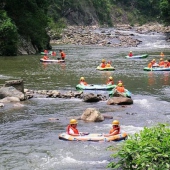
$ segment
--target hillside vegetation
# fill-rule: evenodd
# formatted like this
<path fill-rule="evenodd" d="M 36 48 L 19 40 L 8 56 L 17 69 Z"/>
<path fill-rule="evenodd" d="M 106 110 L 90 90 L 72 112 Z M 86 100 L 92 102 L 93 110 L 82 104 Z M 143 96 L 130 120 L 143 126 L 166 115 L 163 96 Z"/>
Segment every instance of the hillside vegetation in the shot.
<path fill-rule="evenodd" d="M 162 23 L 169 24 L 170 22 L 170 2 L 167 0 L 77 0 L 79 1 L 71 0 L 1 0 L 0 5 L 0 55 L 17 55 L 19 52 L 19 48 L 27 49 L 27 54 L 32 54 L 29 50 L 27 45 L 30 43 L 35 50 L 33 53 L 38 52 L 46 48 L 49 49 L 51 48 L 49 42 L 50 39 L 47 33 L 50 30 L 54 30 L 58 33 L 57 37 L 59 38 L 60 33 L 67 24 L 72 25 L 96 25 L 94 24 L 109 26 L 113 26 L 118 23 L 126 23 L 132 25 L 136 23 L 141 25 L 147 22 L 154 21 L 158 21 Z"/>

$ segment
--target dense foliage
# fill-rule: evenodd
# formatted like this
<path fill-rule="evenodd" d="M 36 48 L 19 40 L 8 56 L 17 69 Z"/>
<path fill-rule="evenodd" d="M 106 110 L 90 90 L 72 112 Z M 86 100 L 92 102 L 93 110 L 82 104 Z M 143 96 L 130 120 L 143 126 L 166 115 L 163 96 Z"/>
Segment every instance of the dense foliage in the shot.
<path fill-rule="evenodd" d="M 73 21 L 72 24 L 80 24 L 84 22 L 84 26 L 85 25 L 91 24 L 94 18 L 98 23 L 102 25 L 106 24 L 110 26 L 114 25 L 114 22 L 118 22 L 127 23 L 131 24 L 138 23 L 142 24 L 149 21 L 162 21 L 168 25 L 170 22 L 170 0 L 77 0 L 79 1 L 71 0 L 0 0 L 0 46 L 0 55 L 16 55 L 16 52 L 19 45 L 19 39 L 20 35 L 27 40 L 31 40 L 31 43 L 40 51 L 46 48 L 50 48 L 49 41 L 49 37 L 47 34 L 47 30 L 54 29 L 57 33 L 55 38 L 60 38 L 60 33 L 62 29 L 72 17 Z"/>
<path fill-rule="evenodd" d="M 117 158 L 120 160 L 117 162 L 110 162 L 109 167 L 116 169 L 116 168 L 120 167 L 124 170 L 130 169 L 131 170 L 161 170 L 169 170 L 170 168 L 170 147 L 169 149 L 170 141 L 170 128 L 163 124 L 161 124 L 151 128 L 146 128 L 138 134 L 136 134 L 132 136 L 125 142 L 120 150 L 117 154 L 113 154 L 112 156 Z"/>

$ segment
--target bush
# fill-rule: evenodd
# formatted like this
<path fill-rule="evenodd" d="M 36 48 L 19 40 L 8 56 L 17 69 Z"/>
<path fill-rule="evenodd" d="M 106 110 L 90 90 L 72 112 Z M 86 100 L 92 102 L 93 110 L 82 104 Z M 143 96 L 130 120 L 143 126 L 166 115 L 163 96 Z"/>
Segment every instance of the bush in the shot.
<path fill-rule="evenodd" d="M 118 161 L 109 163 L 108 167 L 113 168 L 113 169 L 120 168 L 124 170 L 169 170 L 170 168 L 170 129 L 164 124 L 160 124 L 156 126 L 151 128 L 149 128 L 145 127 L 139 134 L 136 134 L 132 136 L 126 141 L 125 142 L 119 152 L 111 156 L 118 159 Z"/>

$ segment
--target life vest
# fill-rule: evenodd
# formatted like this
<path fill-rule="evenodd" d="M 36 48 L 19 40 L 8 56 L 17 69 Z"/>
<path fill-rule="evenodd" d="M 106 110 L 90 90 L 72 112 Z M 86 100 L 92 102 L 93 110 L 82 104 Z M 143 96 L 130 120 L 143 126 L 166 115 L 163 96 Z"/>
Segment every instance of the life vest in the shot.
<path fill-rule="evenodd" d="M 164 61 L 160 61 L 159 64 L 159 66 L 164 66 Z"/>
<path fill-rule="evenodd" d="M 43 59 L 46 60 L 49 58 L 46 56 L 44 56 Z"/>
<path fill-rule="evenodd" d="M 129 57 L 132 57 L 134 55 L 131 53 L 129 53 Z"/>
<path fill-rule="evenodd" d="M 66 133 L 67 131 L 67 134 L 71 135 L 69 131 L 70 131 L 70 128 L 74 133 L 75 134 L 79 134 L 79 133 L 78 129 L 74 128 L 70 125 L 68 125 L 67 128 Z"/>
<path fill-rule="evenodd" d="M 151 62 L 148 64 L 148 68 L 151 68 L 153 65 Z"/>
<path fill-rule="evenodd" d="M 118 86 L 117 85 L 116 90 L 121 93 L 125 92 L 125 88 L 123 87 Z"/>
<path fill-rule="evenodd" d="M 79 84 L 86 85 L 87 85 L 87 82 L 84 81 L 80 81 Z"/>
<path fill-rule="evenodd" d="M 100 67 L 103 68 L 107 67 L 106 66 L 106 64 L 105 63 L 101 63 Z"/>
<path fill-rule="evenodd" d="M 107 63 L 106 66 L 107 67 L 111 67 L 111 64 Z"/>
<path fill-rule="evenodd" d="M 112 133 L 115 131 L 118 131 L 113 135 L 116 135 L 120 133 L 120 127 L 115 127 L 111 129 L 109 133 L 111 134 Z"/>
<path fill-rule="evenodd" d="M 107 85 L 114 85 L 114 84 L 113 80 L 108 80 L 107 83 Z"/>
<path fill-rule="evenodd" d="M 61 58 L 63 58 L 64 59 L 66 55 L 64 52 L 60 52 Z"/>
<path fill-rule="evenodd" d="M 52 56 L 56 56 L 56 52 L 54 50 L 52 53 Z"/>
<path fill-rule="evenodd" d="M 164 68 L 168 68 L 169 67 L 169 63 L 167 62 L 168 63 L 164 63 Z"/>

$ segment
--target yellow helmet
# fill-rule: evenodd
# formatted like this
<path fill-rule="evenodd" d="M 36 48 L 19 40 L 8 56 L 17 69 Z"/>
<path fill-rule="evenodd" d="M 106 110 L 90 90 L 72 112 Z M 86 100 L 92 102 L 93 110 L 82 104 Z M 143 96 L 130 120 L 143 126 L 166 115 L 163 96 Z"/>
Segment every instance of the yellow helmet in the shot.
<path fill-rule="evenodd" d="M 83 77 L 81 77 L 80 80 L 85 80 L 85 78 Z"/>
<path fill-rule="evenodd" d="M 109 79 L 112 80 L 113 80 L 113 77 L 110 76 Z"/>
<path fill-rule="evenodd" d="M 132 51 L 129 52 L 132 53 Z"/>
<path fill-rule="evenodd" d="M 78 124 L 77 120 L 75 119 L 71 119 L 70 122 L 70 124 Z"/>
<path fill-rule="evenodd" d="M 160 58 L 161 62 L 163 59 L 164 58 Z"/>
<path fill-rule="evenodd" d="M 118 83 L 118 87 L 119 85 L 120 87 L 124 85 L 122 83 Z"/>
<path fill-rule="evenodd" d="M 102 59 L 102 62 L 105 62 L 105 59 Z"/>
<path fill-rule="evenodd" d="M 151 60 L 154 61 L 155 61 L 155 59 Z"/>
<path fill-rule="evenodd" d="M 163 61 L 166 62 L 168 62 L 168 60 Z"/>
<path fill-rule="evenodd" d="M 114 120 L 112 123 L 112 125 L 119 125 L 119 121 L 118 120 Z"/>

